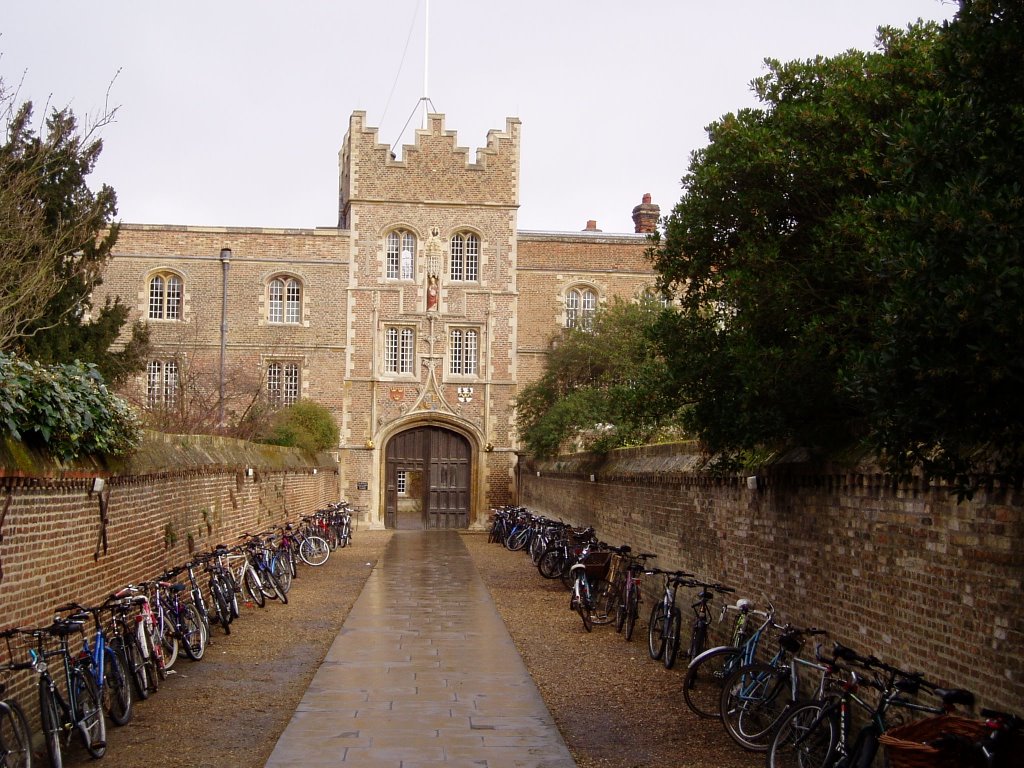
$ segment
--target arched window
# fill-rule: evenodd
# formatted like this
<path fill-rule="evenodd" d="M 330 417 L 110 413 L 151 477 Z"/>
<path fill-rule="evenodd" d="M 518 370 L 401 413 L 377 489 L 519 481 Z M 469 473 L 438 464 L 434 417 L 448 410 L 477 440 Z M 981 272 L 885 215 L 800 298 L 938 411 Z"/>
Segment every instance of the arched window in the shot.
<path fill-rule="evenodd" d="M 180 276 L 172 273 L 158 273 L 151 277 L 149 283 L 149 307 L 148 318 L 156 320 L 182 320 L 183 293 L 183 282 Z"/>
<path fill-rule="evenodd" d="M 450 267 L 449 276 L 451 281 L 477 281 L 479 277 L 479 265 L 480 243 L 478 236 L 472 233 L 456 233 L 450 240 Z"/>
<path fill-rule="evenodd" d="M 411 233 L 400 229 L 389 233 L 386 238 L 385 273 L 387 279 L 393 279 L 410 280 L 414 279 L 415 269 L 416 237 Z"/>
<path fill-rule="evenodd" d="M 173 360 L 152 360 L 147 365 L 147 406 L 154 410 L 172 410 L 176 403 L 179 384 L 178 364 Z"/>
<path fill-rule="evenodd" d="M 449 372 L 453 375 L 473 376 L 477 374 L 478 348 L 479 335 L 476 329 L 451 329 L 449 343 Z"/>
<path fill-rule="evenodd" d="M 584 330 L 590 329 L 597 304 L 597 297 L 594 291 L 587 287 L 576 287 L 567 291 L 565 299 L 566 313 L 566 319 L 565 324 L 567 328 L 578 328 Z"/>
<path fill-rule="evenodd" d="M 294 278 L 284 277 L 276 277 L 268 284 L 268 321 L 274 323 L 299 323 L 301 318 L 302 288 L 301 282 Z"/>

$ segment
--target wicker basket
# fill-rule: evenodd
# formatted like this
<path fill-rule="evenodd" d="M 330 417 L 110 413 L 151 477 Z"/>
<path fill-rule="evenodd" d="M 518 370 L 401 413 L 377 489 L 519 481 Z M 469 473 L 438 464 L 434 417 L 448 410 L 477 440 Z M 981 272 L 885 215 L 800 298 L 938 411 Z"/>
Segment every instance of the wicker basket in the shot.
<path fill-rule="evenodd" d="M 589 552 L 582 562 L 585 566 L 588 579 L 593 585 L 597 580 L 606 578 L 610 567 L 612 553 L 605 551 Z"/>
<path fill-rule="evenodd" d="M 963 765 L 963 752 L 954 745 L 936 747 L 928 743 L 950 734 L 967 738 L 973 742 L 982 738 L 988 731 L 985 721 L 953 715 L 940 715 L 892 728 L 881 735 L 878 741 L 885 746 L 890 768 L 958 768 Z"/>

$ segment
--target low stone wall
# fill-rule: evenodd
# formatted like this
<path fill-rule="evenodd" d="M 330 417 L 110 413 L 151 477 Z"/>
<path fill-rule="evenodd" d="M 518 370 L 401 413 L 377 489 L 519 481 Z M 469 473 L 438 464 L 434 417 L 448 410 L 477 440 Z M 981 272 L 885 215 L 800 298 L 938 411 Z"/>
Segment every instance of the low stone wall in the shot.
<path fill-rule="evenodd" d="M 658 553 L 658 567 L 684 570 L 737 587 L 739 595 L 775 605 L 783 621 L 828 628 L 833 638 L 898 665 L 924 671 L 933 680 L 974 690 L 983 705 L 1024 713 L 1024 600 L 1024 494 L 1014 489 L 993 489 L 959 505 L 947 488 L 920 482 L 899 485 L 871 466 L 815 468 L 799 461 L 760 467 L 756 488 L 749 488 L 746 476 L 723 476 L 707 471 L 705 459 L 689 445 L 676 445 L 620 450 L 603 457 L 580 455 L 542 462 L 521 460 L 517 480 L 521 505 L 579 525 L 594 525 L 603 541 Z"/>

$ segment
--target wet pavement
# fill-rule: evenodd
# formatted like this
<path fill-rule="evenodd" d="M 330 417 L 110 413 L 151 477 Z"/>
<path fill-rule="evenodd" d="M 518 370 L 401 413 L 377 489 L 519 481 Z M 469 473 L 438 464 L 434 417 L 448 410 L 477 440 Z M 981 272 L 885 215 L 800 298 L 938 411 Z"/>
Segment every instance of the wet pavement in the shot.
<path fill-rule="evenodd" d="M 574 762 L 509 635 L 457 531 L 396 531 L 266 764 L 266 768 L 286 768 L 331 766 L 377 768 L 575 768 Z"/>

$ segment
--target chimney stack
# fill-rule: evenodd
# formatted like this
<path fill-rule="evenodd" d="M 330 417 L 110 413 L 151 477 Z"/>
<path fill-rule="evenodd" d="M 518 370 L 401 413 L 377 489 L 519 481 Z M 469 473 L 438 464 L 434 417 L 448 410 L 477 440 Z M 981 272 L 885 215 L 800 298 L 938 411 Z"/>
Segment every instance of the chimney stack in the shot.
<path fill-rule="evenodd" d="M 642 198 L 642 203 L 633 208 L 632 215 L 636 233 L 650 234 L 656 231 L 656 227 L 660 216 L 660 208 L 657 204 L 652 204 L 650 193 L 645 193 Z"/>
<path fill-rule="evenodd" d="M 597 220 L 588 220 L 586 225 L 585 232 L 600 232 L 603 230 L 597 229 Z"/>

